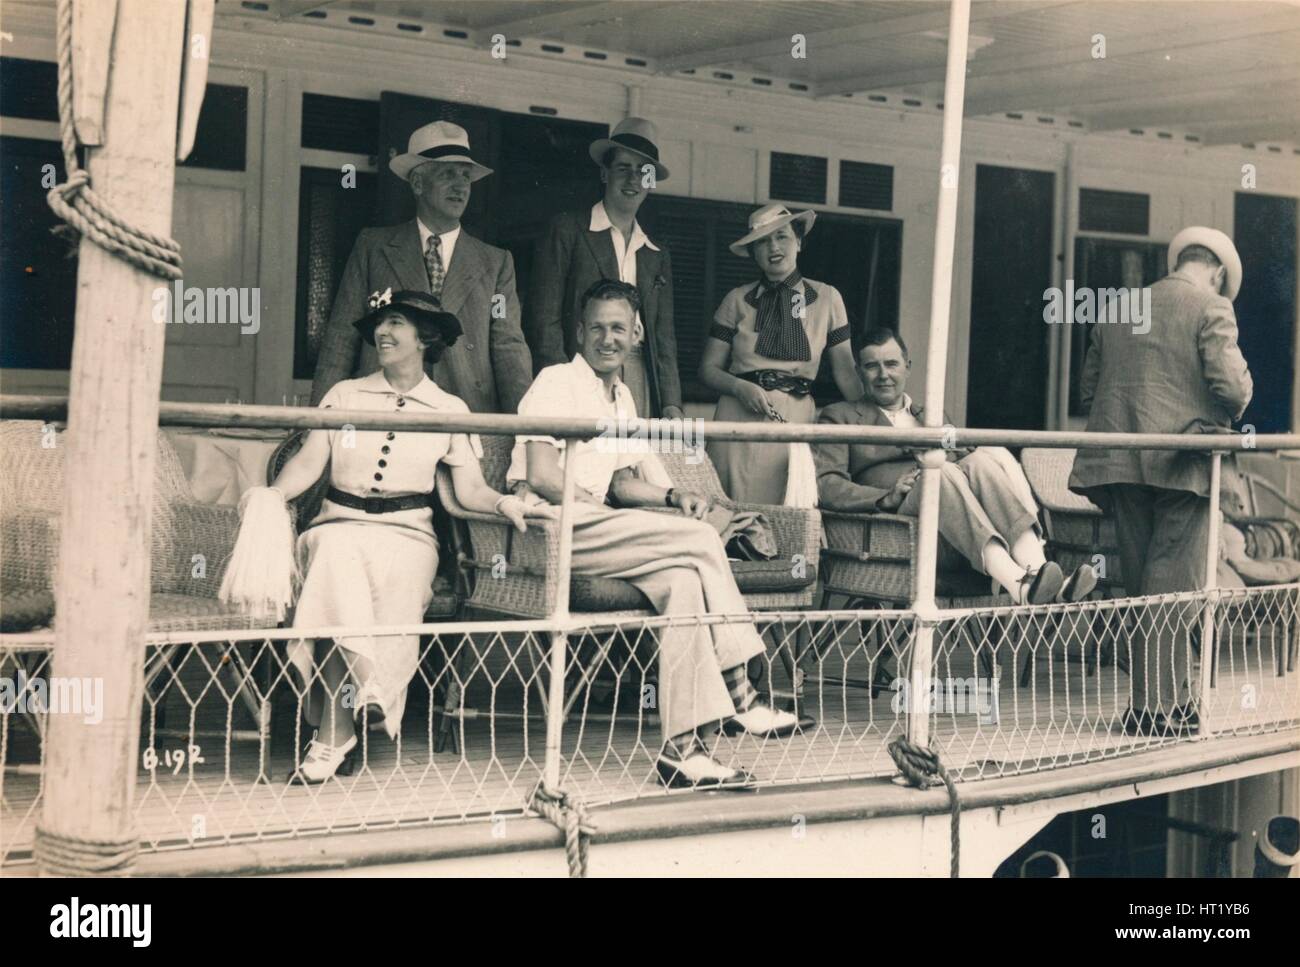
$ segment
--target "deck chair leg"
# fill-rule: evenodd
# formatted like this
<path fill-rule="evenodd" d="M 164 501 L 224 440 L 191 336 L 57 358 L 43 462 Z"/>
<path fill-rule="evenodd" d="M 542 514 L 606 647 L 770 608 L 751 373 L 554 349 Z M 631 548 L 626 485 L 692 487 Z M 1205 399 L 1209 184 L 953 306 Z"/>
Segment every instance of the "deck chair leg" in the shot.
<path fill-rule="evenodd" d="M 166 728 L 166 700 L 164 696 L 160 701 L 154 689 L 155 682 L 165 669 L 175 674 L 173 662 L 174 656 L 184 646 L 178 643 L 162 646 L 156 651 L 152 660 L 146 662 L 144 673 L 144 685 L 146 697 L 156 699 L 153 703 L 153 723 L 155 729 Z M 165 697 L 166 688 L 162 690 Z"/>
<path fill-rule="evenodd" d="M 461 754 L 460 728 L 463 718 L 465 690 L 463 681 L 464 667 L 467 657 L 468 644 L 463 640 L 455 647 L 452 654 L 448 656 L 444 643 L 439 638 L 439 646 L 443 659 L 443 674 L 447 677 L 440 704 L 441 708 L 434 731 L 434 753 L 439 754 L 447 750 L 448 744 L 452 753 L 457 755 Z"/>
<path fill-rule="evenodd" d="M 565 699 L 563 720 L 567 721 L 584 689 L 584 682 L 587 689 L 593 684 L 601 666 L 607 662 L 615 643 L 623 635 L 619 629 L 598 638 L 594 654 L 590 661 L 583 663 L 581 659 L 581 638 L 578 647 L 571 652 L 575 659 L 570 667 L 576 666 L 578 670 L 578 679 Z M 611 716 L 616 715 L 617 707 L 611 710 Z"/>

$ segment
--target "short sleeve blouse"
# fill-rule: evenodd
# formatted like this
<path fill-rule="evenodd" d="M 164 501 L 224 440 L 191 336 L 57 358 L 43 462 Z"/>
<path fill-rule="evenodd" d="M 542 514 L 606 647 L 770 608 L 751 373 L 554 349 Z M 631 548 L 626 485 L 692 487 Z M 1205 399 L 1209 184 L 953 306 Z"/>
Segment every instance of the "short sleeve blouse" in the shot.
<path fill-rule="evenodd" d="M 757 370 L 777 370 L 808 379 L 816 379 L 824 350 L 849 339 L 850 331 L 843 299 L 836 288 L 826 283 L 803 279 L 804 305 L 803 326 L 808 339 L 811 359 L 804 361 L 776 360 L 760 355 L 756 349 L 758 338 L 756 330 L 757 310 L 748 297 L 757 293 L 759 282 L 752 282 L 732 289 L 723 299 L 715 315 L 709 335 L 732 345 L 728 369 L 732 375 Z"/>

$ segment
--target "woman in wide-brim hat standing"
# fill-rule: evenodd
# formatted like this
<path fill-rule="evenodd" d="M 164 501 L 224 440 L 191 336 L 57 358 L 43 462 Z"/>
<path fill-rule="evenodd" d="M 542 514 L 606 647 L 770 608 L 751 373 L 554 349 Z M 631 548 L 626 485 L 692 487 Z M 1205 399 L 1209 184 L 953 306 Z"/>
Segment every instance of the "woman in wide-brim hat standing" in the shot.
<path fill-rule="evenodd" d="M 816 216 L 811 210 L 795 214 L 780 205 L 768 205 L 750 215 L 748 233 L 729 246 L 734 255 L 752 257 L 759 271 L 758 279 L 729 291 L 717 310 L 700 365 L 699 380 L 720 394 L 715 421 L 775 421 L 811 423 L 816 415 L 812 389 L 824 354 L 829 354 L 833 376 L 845 400 L 857 400 L 863 391 L 853 358 L 847 314 L 841 294 L 831 285 L 801 277 L 796 258 Z M 781 505 L 787 493 L 791 448 L 787 443 L 709 442 L 706 449 L 729 496 L 738 501 Z"/>
<path fill-rule="evenodd" d="M 290 659 L 310 697 L 305 714 L 316 733 L 293 778 L 306 784 L 325 781 L 349 761 L 364 723 L 382 720 L 390 737 L 397 736 L 408 686 L 418 667 L 418 635 L 372 636 L 366 630 L 377 626 L 420 623 L 432 598 L 438 555 L 429 500 L 439 463 L 449 464 L 458 501 L 472 511 L 500 514 L 524 531 L 526 516 L 554 516 L 553 508 L 526 509 L 518 498 L 497 493 L 482 479 L 478 439 L 468 434 L 353 430 L 313 430 L 272 484 L 290 501 L 315 484 L 328 467 L 330 485 L 317 516 L 297 540 L 305 577 L 293 618 L 293 627 L 349 626 L 357 629 L 357 636 L 291 642 Z M 469 414 L 465 402 L 441 389 L 425 374 L 424 362 L 434 363 L 462 333 L 459 321 L 426 292 L 389 290 L 371 295 L 368 314 L 354 324 L 365 341 L 376 348 L 381 370 L 366 377 L 338 382 L 324 395 L 320 407 L 400 413 Z"/>

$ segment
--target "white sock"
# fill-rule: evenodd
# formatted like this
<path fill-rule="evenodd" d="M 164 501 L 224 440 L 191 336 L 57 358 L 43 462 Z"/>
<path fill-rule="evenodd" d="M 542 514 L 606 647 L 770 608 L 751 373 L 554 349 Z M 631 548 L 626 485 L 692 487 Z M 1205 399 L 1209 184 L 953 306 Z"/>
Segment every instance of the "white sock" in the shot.
<path fill-rule="evenodd" d="M 1014 603 L 1018 604 L 1023 603 L 1021 599 L 1021 580 L 1027 572 L 1025 568 L 1014 560 L 1003 544 L 995 540 L 990 540 L 982 549 L 982 560 L 985 571 L 1004 588 L 1008 591 Z"/>
<path fill-rule="evenodd" d="M 1033 571 L 1041 567 L 1046 561 L 1041 540 L 1031 527 L 1022 533 L 1012 546 L 1010 552 L 1010 556 L 1027 570 Z"/>

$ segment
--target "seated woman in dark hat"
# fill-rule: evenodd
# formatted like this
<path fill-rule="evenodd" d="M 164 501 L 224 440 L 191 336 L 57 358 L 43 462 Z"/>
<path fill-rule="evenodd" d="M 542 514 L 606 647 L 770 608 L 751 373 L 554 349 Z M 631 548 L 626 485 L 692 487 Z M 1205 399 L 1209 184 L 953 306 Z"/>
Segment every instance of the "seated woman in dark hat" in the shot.
<path fill-rule="evenodd" d="M 299 538 L 298 551 L 305 577 L 294 616 L 293 627 L 349 626 L 361 633 L 336 639 L 300 640 L 291 644 L 290 659 L 312 691 L 306 715 L 317 730 L 293 779 L 308 783 L 322 782 L 336 773 L 358 743 L 355 720 L 383 721 L 391 738 L 399 730 L 408 684 L 418 668 L 418 635 L 371 636 L 364 630 L 377 626 L 420 623 L 431 598 L 438 557 L 429 498 L 440 461 L 450 465 L 458 501 L 472 511 L 501 514 L 523 532 L 526 516 L 555 516 L 552 507 L 526 508 L 518 498 L 493 491 L 482 479 L 478 438 L 464 433 L 314 430 L 272 484 L 289 501 L 308 489 L 329 469 L 329 488 L 318 515 Z M 459 321 L 426 292 L 390 290 L 370 296 L 371 311 L 355 324 L 365 341 L 376 348 L 381 370 L 366 377 L 338 382 L 323 396 L 321 407 L 399 413 L 469 413 L 466 403 L 439 388 L 425 373 L 424 361 L 434 362 L 462 333 Z"/>
<path fill-rule="evenodd" d="M 832 374 L 844 400 L 855 401 L 863 394 L 850 343 L 850 329 L 842 296 L 833 286 L 801 277 L 796 262 L 803 239 L 816 218 L 812 210 L 796 214 L 775 203 L 751 213 L 748 233 L 729 247 L 738 256 L 750 255 L 759 269 L 759 279 L 730 290 L 717 310 L 699 368 L 700 381 L 721 394 L 713 419 L 721 421 L 767 421 L 812 423 L 816 410 L 811 392 L 823 355 L 829 354 Z M 728 496 L 740 502 L 783 504 L 790 471 L 790 444 L 783 443 L 730 442 L 714 440 L 706 448 Z"/>

